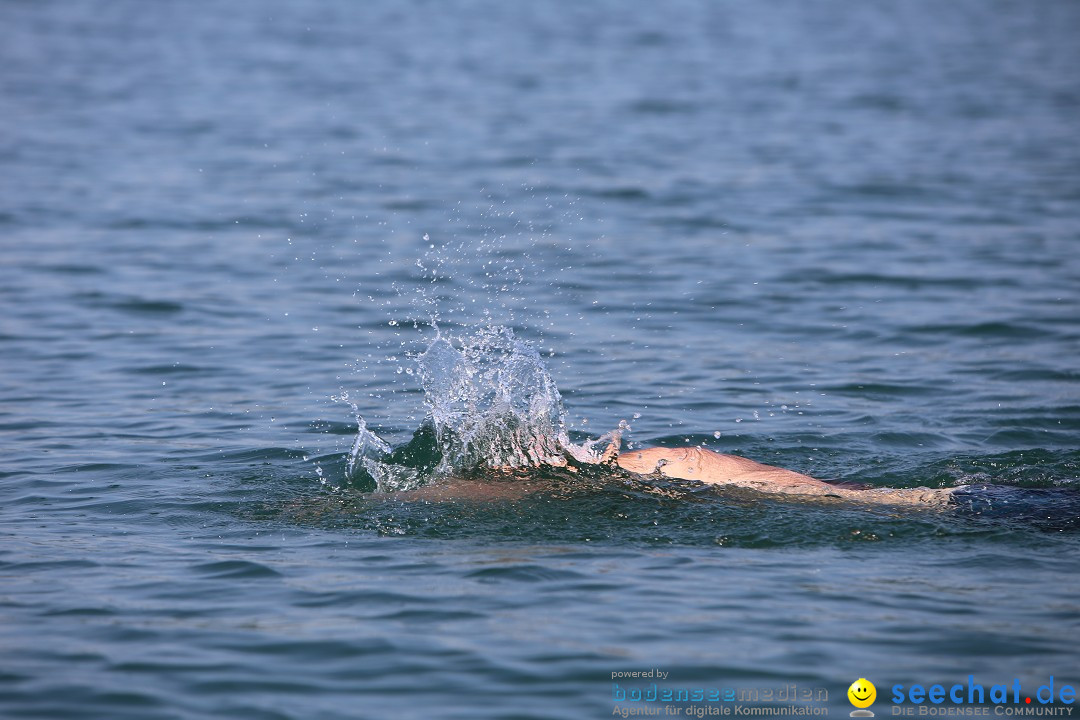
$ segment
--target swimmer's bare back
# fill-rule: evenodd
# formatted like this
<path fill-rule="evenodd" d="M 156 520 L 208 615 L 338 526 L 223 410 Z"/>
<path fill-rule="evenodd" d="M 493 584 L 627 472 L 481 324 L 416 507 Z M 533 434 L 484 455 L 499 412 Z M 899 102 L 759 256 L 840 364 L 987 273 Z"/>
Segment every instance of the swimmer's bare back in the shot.
<path fill-rule="evenodd" d="M 642 475 L 659 474 L 665 477 L 693 480 L 712 485 L 748 488 L 761 492 L 808 496 L 828 496 L 863 502 L 894 504 L 941 505 L 946 503 L 952 491 L 947 489 L 914 488 L 910 489 L 873 489 L 857 490 L 839 487 L 799 473 L 763 464 L 745 458 L 720 454 L 700 447 L 668 448 L 658 447 L 619 453 L 615 459 L 619 466 L 625 470 Z"/>

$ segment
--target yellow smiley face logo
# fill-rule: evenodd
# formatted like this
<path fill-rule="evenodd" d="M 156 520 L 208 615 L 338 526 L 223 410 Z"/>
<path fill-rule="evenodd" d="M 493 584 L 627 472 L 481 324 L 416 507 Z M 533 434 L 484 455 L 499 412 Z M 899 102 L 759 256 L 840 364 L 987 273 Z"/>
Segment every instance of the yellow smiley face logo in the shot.
<path fill-rule="evenodd" d="M 848 697 L 851 704 L 858 708 L 866 708 L 873 704 L 876 698 L 876 688 L 872 683 L 864 678 L 861 678 L 852 683 L 848 690 Z"/>

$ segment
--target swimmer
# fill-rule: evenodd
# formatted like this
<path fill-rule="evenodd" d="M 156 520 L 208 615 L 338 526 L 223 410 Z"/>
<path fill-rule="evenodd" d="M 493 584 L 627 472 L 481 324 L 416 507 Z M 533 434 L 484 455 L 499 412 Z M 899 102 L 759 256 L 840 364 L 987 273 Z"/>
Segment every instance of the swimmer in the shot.
<path fill-rule="evenodd" d="M 620 452 L 622 428 L 585 445 L 573 445 L 566 438 L 532 437 L 522 443 L 526 449 L 524 462 L 512 465 L 482 463 L 479 468 L 492 473 L 515 475 L 519 483 L 489 483 L 477 478 L 449 478 L 413 490 L 391 493 L 394 499 L 423 501 L 518 499 L 539 488 L 520 473 L 527 468 L 554 467 L 576 474 L 583 465 L 616 465 L 622 470 L 638 475 L 692 481 L 713 486 L 738 488 L 797 499 L 837 500 L 888 505 L 946 506 L 954 489 L 913 488 L 909 489 L 872 488 L 851 483 L 843 484 L 825 482 L 800 473 L 768 465 L 737 456 L 720 454 L 700 447 L 665 448 L 657 447 Z"/>

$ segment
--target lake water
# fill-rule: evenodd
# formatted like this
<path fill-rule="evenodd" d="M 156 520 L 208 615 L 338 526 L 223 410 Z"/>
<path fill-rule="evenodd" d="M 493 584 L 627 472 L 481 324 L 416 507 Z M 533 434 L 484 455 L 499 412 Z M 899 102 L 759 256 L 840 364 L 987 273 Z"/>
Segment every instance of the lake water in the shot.
<path fill-rule="evenodd" d="M 1080 142 L 1080 6 L 1073 2 L 744 3 L 248 2 L 212 4 L 74 1 L 0 4 L 0 658 L 0 716 L 16 718 L 606 718 L 620 706 L 611 673 L 661 669 L 668 687 L 825 689 L 832 716 L 847 716 L 847 685 L 861 676 L 877 683 L 879 716 L 894 685 L 965 682 L 1078 685 L 1080 590 Z M 595 438 L 626 420 L 634 446 L 699 444 L 815 475 L 879 486 L 974 487 L 946 512 L 800 503 L 600 475 L 490 481 L 490 495 L 441 503 L 387 497 L 345 477 L 357 418 L 393 446 L 406 442 L 428 413 L 416 358 L 436 336 L 504 326 L 536 350 L 561 394 L 572 439 Z"/>

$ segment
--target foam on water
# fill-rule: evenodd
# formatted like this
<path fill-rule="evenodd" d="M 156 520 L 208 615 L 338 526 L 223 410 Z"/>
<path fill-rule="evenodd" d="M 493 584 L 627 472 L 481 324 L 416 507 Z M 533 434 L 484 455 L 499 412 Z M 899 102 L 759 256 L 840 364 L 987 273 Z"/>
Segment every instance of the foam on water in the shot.
<path fill-rule="evenodd" d="M 427 415 L 409 443 L 395 450 L 370 430 L 357 412 L 358 433 L 347 461 L 348 481 L 373 483 L 377 492 L 410 490 L 432 479 L 483 468 L 527 468 L 571 462 L 592 463 L 600 461 L 603 448 L 616 436 L 612 433 L 580 444 L 572 443 L 566 429 L 565 412 L 559 391 L 536 349 L 505 326 L 485 326 L 453 336 L 436 328 L 437 335 L 417 359 Z"/>

